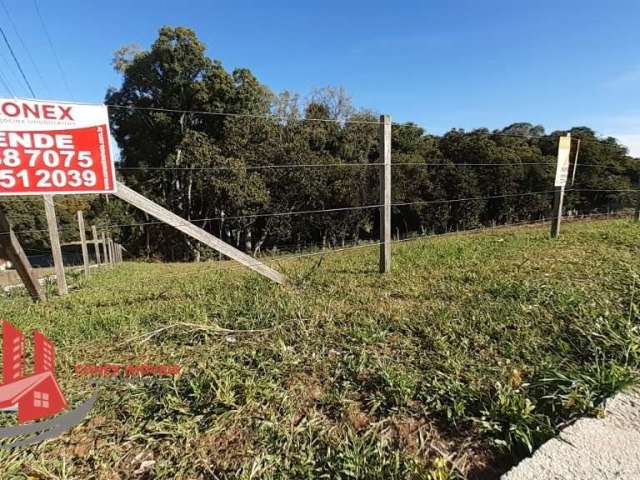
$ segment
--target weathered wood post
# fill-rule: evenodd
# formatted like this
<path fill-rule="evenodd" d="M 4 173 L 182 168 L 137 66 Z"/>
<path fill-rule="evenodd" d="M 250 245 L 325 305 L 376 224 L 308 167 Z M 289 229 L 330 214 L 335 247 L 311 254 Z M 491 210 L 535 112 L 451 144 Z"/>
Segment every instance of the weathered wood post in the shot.
<path fill-rule="evenodd" d="M 105 265 L 109 265 L 108 246 L 107 248 L 106 236 L 104 232 L 102 232 L 101 237 L 102 241 L 103 257 L 103 262 Z"/>
<path fill-rule="evenodd" d="M 86 238 L 85 226 L 84 222 L 83 213 L 80 209 L 78 212 L 77 210 L 77 215 L 80 237 L 82 255 L 83 259 L 84 273 L 86 278 L 88 278 L 90 273 L 89 266 L 89 256 Z"/>
<path fill-rule="evenodd" d="M 561 222 L 565 187 L 568 175 L 569 165 L 569 158 L 571 143 L 570 133 L 559 138 L 557 164 L 554 186 L 555 186 L 554 197 L 553 215 L 551 225 L 551 237 L 555 238 L 559 235 Z"/>
<path fill-rule="evenodd" d="M 640 180 L 639 178 L 638 185 L 638 190 L 637 195 L 636 206 L 634 214 L 634 218 L 633 216 L 635 222 L 640 222 Z"/>
<path fill-rule="evenodd" d="M 109 263 L 112 269 L 115 265 L 114 254 L 113 245 L 113 241 L 112 239 L 109 235 L 107 238 L 107 242 L 109 258 Z"/>
<path fill-rule="evenodd" d="M 379 129 L 379 148 L 380 178 L 380 248 L 379 269 L 380 273 L 386 273 L 390 271 L 391 267 L 391 119 L 389 115 L 381 115 Z"/>
<path fill-rule="evenodd" d="M 100 242 L 99 240 L 96 227 L 92 226 L 91 228 L 96 259 L 96 263 L 99 267 L 101 264 Z"/>
<path fill-rule="evenodd" d="M 43 195 L 45 210 L 49 233 L 51 250 L 54 262 L 54 266 L 59 295 L 66 295 L 68 291 L 65 275 L 64 266 L 56 217 L 55 209 L 52 195 Z"/>
<path fill-rule="evenodd" d="M 27 290 L 34 301 L 44 301 L 45 297 L 44 293 L 38 280 L 35 275 L 28 259 L 22 248 L 20 243 L 3 211 L 0 209 L 0 253 L 3 253 L 16 269 Z"/>

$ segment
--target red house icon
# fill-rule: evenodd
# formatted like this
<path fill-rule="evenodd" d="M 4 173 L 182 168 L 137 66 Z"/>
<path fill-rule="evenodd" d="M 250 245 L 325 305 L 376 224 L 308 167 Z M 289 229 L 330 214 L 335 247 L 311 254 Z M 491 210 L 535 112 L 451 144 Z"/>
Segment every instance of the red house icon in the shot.
<path fill-rule="evenodd" d="M 3 374 L 3 382 L 0 386 L 0 409 L 12 409 L 17 406 L 19 424 L 54 415 L 65 409 L 67 403 L 55 377 L 55 356 L 54 345 L 43 335 L 39 331 L 34 331 L 34 371 L 32 375 L 24 376 L 23 366 L 24 350 L 24 334 L 5 320 L 3 326 L 2 352 Z"/>

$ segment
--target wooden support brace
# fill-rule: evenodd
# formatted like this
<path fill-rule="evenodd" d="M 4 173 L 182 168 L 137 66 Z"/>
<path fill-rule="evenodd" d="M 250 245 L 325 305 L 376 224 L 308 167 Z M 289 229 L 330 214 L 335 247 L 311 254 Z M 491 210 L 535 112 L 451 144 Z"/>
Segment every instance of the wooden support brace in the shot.
<path fill-rule="evenodd" d="M 285 277 L 280 273 L 230 245 L 218 238 L 168 210 L 123 184 L 118 181 L 115 196 L 127 202 L 154 217 L 172 226 L 182 232 L 186 234 L 245 266 L 270 279 L 277 283 L 282 284 L 285 282 Z"/>
<path fill-rule="evenodd" d="M 4 213 L 0 209 L 0 252 L 3 253 L 16 269 L 27 290 L 34 301 L 45 301 L 45 296 L 43 290 L 35 275 L 28 259 L 21 246 L 21 245 Z"/>

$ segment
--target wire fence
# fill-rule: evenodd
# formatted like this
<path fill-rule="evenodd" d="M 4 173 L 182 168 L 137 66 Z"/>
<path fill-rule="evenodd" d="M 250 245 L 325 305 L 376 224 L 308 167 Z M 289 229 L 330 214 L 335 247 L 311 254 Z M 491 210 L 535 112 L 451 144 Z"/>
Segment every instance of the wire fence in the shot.
<path fill-rule="evenodd" d="M 299 210 L 241 215 L 229 215 L 190 219 L 178 225 L 183 226 L 212 221 L 223 221 L 287 216 L 306 215 L 376 209 L 383 208 L 385 204 L 377 203 L 375 204 L 318 209 Z M 460 203 L 464 202 L 479 201 L 554 194 L 554 190 L 492 195 L 447 199 L 422 200 L 407 202 L 391 202 L 390 207 L 417 206 Z M 101 230 L 110 230 L 127 227 L 139 227 L 166 224 L 162 221 L 145 221 L 147 222 L 118 223 L 102 225 Z M 627 193 L 640 192 L 640 189 L 576 189 L 570 188 L 565 190 L 566 194 L 573 192 Z M 13 229 L 14 234 L 41 233 L 46 233 L 49 229 L 27 229 L 17 230 Z M 72 225 L 59 227 L 59 231 L 76 231 L 78 226 Z M 8 235 L 10 231 L 1 231 L 0 235 Z M 10 200 L 25 200 L 25 198 L 16 198 Z"/>
<path fill-rule="evenodd" d="M 366 202 L 355 205 L 330 205 L 319 208 L 291 208 L 268 211 L 259 211 L 266 207 L 256 207 L 254 212 L 234 214 L 218 214 L 192 217 L 186 214 L 184 221 L 173 226 L 200 225 L 211 230 L 211 222 L 224 222 L 227 227 L 233 222 L 327 215 L 343 213 L 366 212 L 373 220 L 375 211 L 389 205 L 398 216 L 405 215 L 408 207 L 446 206 L 450 209 L 457 205 L 536 197 L 543 198 L 545 203 L 535 207 L 535 214 L 549 221 L 550 215 L 541 211 L 549 209 L 548 198 L 556 192 L 551 189 L 531 189 L 520 192 L 498 193 L 484 193 L 480 195 L 465 195 L 461 193 L 459 197 L 437 198 L 436 192 L 424 192 L 405 200 L 404 192 L 400 192 L 396 200 L 387 204 L 380 202 Z M 360 169 L 382 168 L 388 164 L 378 161 L 345 161 L 309 162 L 301 159 L 297 163 L 290 158 L 282 163 L 266 162 L 262 164 L 240 162 L 236 165 L 212 165 L 198 166 L 188 165 L 189 159 L 185 155 L 182 165 L 137 165 L 117 164 L 116 169 L 125 179 L 130 175 L 143 182 L 163 179 L 157 175 L 167 174 L 233 171 L 280 171 L 284 170 L 303 171 L 303 176 L 314 175 L 313 169 Z M 392 152 L 391 167 L 401 174 L 404 167 L 425 168 L 435 171 L 439 169 L 466 169 L 475 167 L 499 179 L 505 168 L 516 168 L 541 167 L 550 180 L 552 174 L 551 167 L 557 166 L 555 161 L 508 161 L 501 162 L 486 160 L 486 156 L 480 156 L 476 162 L 467 155 L 464 161 L 453 161 L 449 158 L 436 156 L 419 161 L 407 161 L 400 152 Z M 333 123 L 342 125 L 357 124 L 380 127 L 381 122 L 374 119 L 361 119 L 293 118 L 269 114 L 259 114 L 176 109 L 150 106 L 106 105 L 113 111 L 124 113 L 138 112 L 257 119 L 262 119 L 283 122 L 310 122 Z M 496 222 L 511 226 L 541 221 L 533 219 L 534 211 L 511 212 L 509 218 L 475 218 L 468 223 L 481 225 L 475 229 L 496 228 Z M 478 131 L 474 132 L 459 132 L 464 135 L 479 135 L 489 137 L 508 137 L 531 141 L 557 141 L 558 134 L 544 135 L 534 135 L 503 132 Z M 566 195 L 611 194 L 635 194 L 640 190 L 632 188 L 587 188 L 581 185 L 565 189 Z M 99 230 L 110 231 L 128 229 L 140 229 L 166 224 L 159 220 L 99 223 Z M 319 248 L 307 239 L 287 244 L 276 238 L 266 244 L 265 250 L 282 250 L 289 247 L 310 249 Z M 579 163 L 576 151 L 573 167 L 579 170 L 591 168 L 620 170 L 621 166 L 595 163 Z M 18 236 L 49 233 L 47 228 L 14 228 L 13 232 Z M 78 230 L 77 224 L 69 223 L 61 226 L 58 231 L 72 235 Z M 34 197 L 3 198 L 0 202 L 34 202 Z M 368 234 L 368 243 L 364 246 L 358 238 L 355 248 L 367 248 L 381 243 L 370 243 L 376 232 Z M 45 254 L 46 250 L 34 248 L 26 248 L 30 254 Z M 407 229 L 403 233 L 407 238 L 394 241 L 409 241 L 413 234 Z M 393 122 L 396 127 L 420 127 L 416 125 Z M 58 205 L 63 205 L 71 195 L 64 199 L 55 199 Z M 460 225 L 444 225 L 446 235 L 449 227 L 459 229 Z M 483 185 L 482 190 L 493 190 L 492 185 Z M 0 236 L 10 235 L 10 231 L 0 231 Z M 572 141 L 586 141 L 581 138 L 571 137 Z M 341 251 L 352 247 L 342 247 L 331 251 Z M 591 217 L 605 214 L 588 212 Z M 236 246 L 240 247 L 240 238 L 236 237 Z M 328 242 L 335 247 L 335 237 Z M 322 248 L 326 248 L 328 243 L 323 240 Z M 317 255 L 319 252 L 309 252 L 309 256 Z M 304 258 L 307 254 L 298 254 L 299 258 Z M 173 205 L 164 205 L 169 211 Z M 309 203 L 326 203 L 313 200 Z M 218 233 L 224 233 L 221 226 Z M 343 236 L 341 244 L 346 244 Z"/>

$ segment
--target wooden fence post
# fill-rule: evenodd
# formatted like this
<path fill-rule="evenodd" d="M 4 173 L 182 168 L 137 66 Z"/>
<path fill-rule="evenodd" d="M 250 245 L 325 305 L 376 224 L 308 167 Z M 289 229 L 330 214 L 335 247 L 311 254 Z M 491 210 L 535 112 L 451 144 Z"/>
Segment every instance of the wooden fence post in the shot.
<path fill-rule="evenodd" d="M 103 231 L 101 235 L 102 242 L 103 258 L 103 262 L 105 265 L 109 265 L 109 261 L 108 250 L 105 233 Z"/>
<path fill-rule="evenodd" d="M 640 182 L 639 180 L 638 185 L 639 189 L 637 195 L 636 206 L 634 214 L 634 218 L 633 216 L 635 222 L 640 222 Z"/>
<path fill-rule="evenodd" d="M 27 290 L 34 301 L 45 301 L 45 296 L 40 284 L 34 273 L 29 261 L 20 244 L 8 220 L 2 210 L 0 210 L 0 252 L 4 253 L 8 259 L 16 269 Z"/>
<path fill-rule="evenodd" d="M 570 133 L 559 138 L 556 174 L 554 185 L 554 198 L 553 215 L 551 225 L 551 237 L 555 238 L 559 235 L 561 222 L 565 187 L 568 175 L 569 165 L 569 157 L 571 145 L 571 140 Z"/>
<path fill-rule="evenodd" d="M 96 259 L 96 263 L 99 267 L 101 264 L 100 243 L 98 236 L 96 227 L 92 226 L 91 228 Z"/>
<path fill-rule="evenodd" d="M 113 246 L 113 242 L 110 236 L 107 237 L 107 242 L 109 261 L 110 267 L 113 268 L 114 266 L 114 257 Z"/>
<path fill-rule="evenodd" d="M 380 273 L 386 273 L 390 271 L 391 267 L 391 119 L 389 115 L 380 115 L 379 138 L 379 143 L 380 183 L 380 248 L 379 269 Z"/>
<path fill-rule="evenodd" d="M 49 233 L 51 250 L 54 262 L 54 266 L 59 295 L 66 295 L 68 291 L 65 275 L 64 266 L 56 217 L 55 209 L 52 195 L 43 195 L 45 210 Z"/>
<path fill-rule="evenodd" d="M 85 277 L 88 278 L 90 273 L 89 266 L 89 256 L 86 238 L 85 226 L 84 222 L 83 213 L 80 209 L 77 214 L 80 236 L 81 248 L 83 260 L 84 270 Z"/>

